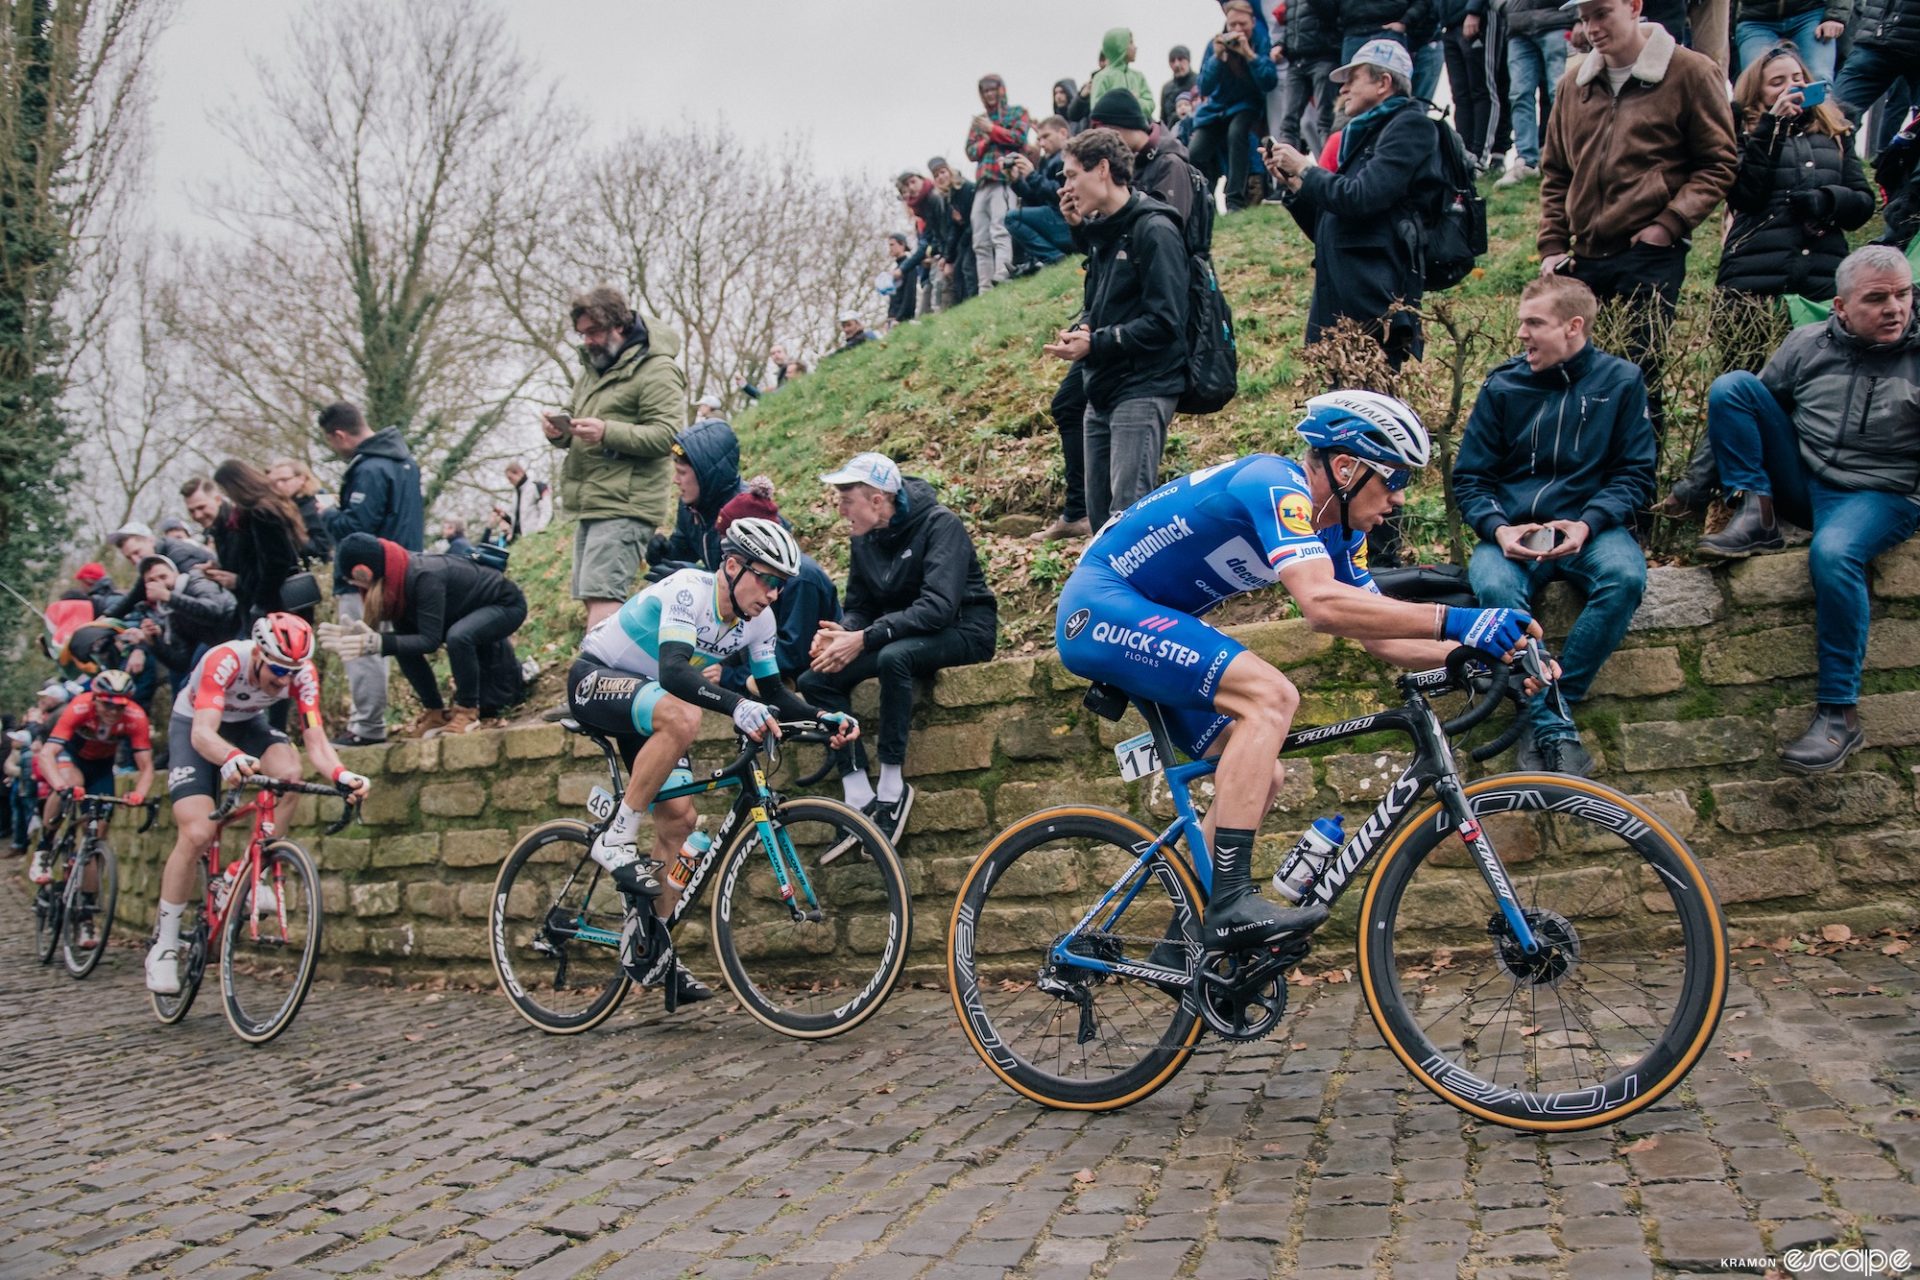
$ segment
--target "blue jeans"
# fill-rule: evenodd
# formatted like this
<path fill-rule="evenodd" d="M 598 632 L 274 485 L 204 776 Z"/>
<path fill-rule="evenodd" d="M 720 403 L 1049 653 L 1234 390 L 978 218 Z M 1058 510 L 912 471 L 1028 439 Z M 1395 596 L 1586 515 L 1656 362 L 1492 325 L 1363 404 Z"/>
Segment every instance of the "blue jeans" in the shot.
<path fill-rule="evenodd" d="M 1908 77 L 1911 68 L 1897 55 L 1885 50 L 1856 43 L 1835 81 L 1832 96 L 1840 102 L 1842 109 L 1856 126 L 1871 107 Z M 1875 151 L 1886 144 L 1877 138 L 1873 140 Z"/>
<path fill-rule="evenodd" d="M 1013 210 L 1006 215 L 1005 226 L 1016 247 L 1036 262 L 1050 265 L 1072 250 L 1070 228 L 1057 209 L 1045 205 Z"/>
<path fill-rule="evenodd" d="M 1708 397 L 1708 434 L 1725 488 L 1773 497 L 1776 515 L 1813 531 L 1809 568 L 1815 590 L 1818 661 L 1817 699 L 1823 704 L 1850 706 L 1857 703 L 1869 629 L 1868 563 L 1912 535 L 1920 524 L 1920 509 L 1906 495 L 1872 490 L 1843 490 L 1824 483 L 1807 471 L 1790 416 L 1756 375 L 1737 370 L 1714 381 Z"/>
<path fill-rule="evenodd" d="M 1519 159 L 1528 166 L 1537 168 L 1540 160 L 1539 122 L 1537 112 L 1538 93 L 1544 83 L 1550 107 L 1554 90 L 1564 70 L 1568 46 L 1564 31 L 1553 31 L 1538 35 L 1510 37 L 1508 42 L 1509 96 L 1514 144 Z"/>
<path fill-rule="evenodd" d="M 1413 53 L 1414 73 L 1412 79 L 1413 96 L 1423 101 L 1431 101 L 1436 90 L 1445 64 L 1443 43 L 1435 38 Z"/>
<path fill-rule="evenodd" d="M 1773 46 L 1783 41 L 1794 44 L 1812 80 L 1832 80 L 1836 67 L 1838 41 L 1816 39 L 1815 29 L 1827 19 L 1823 8 L 1775 22 L 1742 21 L 1735 24 L 1733 35 L 1738 59 L 1734 74 L 1762 58 Z"/>
<path fill-rule="evenodd" d="M 1600 668 L 1621 642 L 1644 594 L 1647 568 L 1642 550 L 1627 529 L 1614 527 L 1593 535 L 1577 554 L 1560 559 L 1529 562 L 1511 561 L 1494 542 L 1479 542 L 1469 560 L 1469 582 L 1481 606 L 1532 610 L 1539 593 L 1554 579 L 1566 579 L 1585 595 L 1585 601 L 1558 655 L 1563 673 L 1559 688 L 1569 704 L 1583 700 Z M 1529 701 L 1525 713 L 1538 743 L 1575 737 L 1575 726 L 1550 710 L 1542 697 Z"/>

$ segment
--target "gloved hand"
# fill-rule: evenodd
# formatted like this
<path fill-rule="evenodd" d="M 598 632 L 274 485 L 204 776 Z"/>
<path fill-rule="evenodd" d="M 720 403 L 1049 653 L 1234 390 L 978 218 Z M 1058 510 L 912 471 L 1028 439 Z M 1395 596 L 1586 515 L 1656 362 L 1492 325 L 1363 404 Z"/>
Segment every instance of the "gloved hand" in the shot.
<path fill-rule="evenodd" d="M 1481 609 L 1448 606 L 1443 631 L 1447 639 L 1503 656 L 1509 653 L 1524 639 L 1534 620 L 1527 612 L 1516 609 Z"/>
<path fill-rule="evenodd" d="M 837 729 L 829 745 L 836 747 L 841 746 L 859 737 L 860 726 L 858 721 L 851 713 L 833 711 L 821 713 L 818 718 L 824 724 L 833 726 Z"/>
<path fill-rule="evenodd" d="M 760 741 L 774 721 L 772 709 L 766 705 L 749 699 L 743 699 L 735 705 L 732 714 L 733 721 L 741 732 L 756 741 Z"/>
<path fill-rule="evenodd" d="M 236 751 L 221 765 L 220 774 L 222 782 L 230 785 L 237 781 L 253 775 L 258 770 L 260 762 L 257 758 L 242 752 Z"/>
<path fill-rule="evenodd" d="M 656 533 L 650 538 L 645 554 L 646 561 L 651 566 L 659 566 L 667 557 L 670 541 L 666 534 Z"/>
<path fill-rule="evenodd" d="M 1831 218 L 1835 202 L 1832 193 L 1823 188 L 1811 188 L 1793 190 L 1789 196 L 1790 211 L 1797 220 L 1809 223 L 1823 223 Z"/>
<path fill-rule="evenodd" d="M 362 620 L 352 620 L 344 623 L 320 623 L 316 629 L 321 646 L 345 661 L 380 653 L 380 634 Z"/>
<path fill-rule="evenodd" d="M 333 779 L 336 785 L 346 788 L 353 793 L 355 799 L 363 799 L 370 790 L 370 779 L 342 767 L 335 771 Z"/>

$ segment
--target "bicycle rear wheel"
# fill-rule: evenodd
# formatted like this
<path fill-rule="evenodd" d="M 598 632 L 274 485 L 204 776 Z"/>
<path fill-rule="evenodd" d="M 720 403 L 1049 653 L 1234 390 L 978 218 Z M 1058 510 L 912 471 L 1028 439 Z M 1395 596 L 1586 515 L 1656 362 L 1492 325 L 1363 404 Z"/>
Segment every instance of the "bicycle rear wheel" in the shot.
<path fill-rule="evenodd" d="M 149 992 L 150 1003 L 159 1021 L 168 1025 L 177 1024 L 191 1008 L 204 977 L 210 936 L 200 902 L 189 903 L 182 925 L 179 964 L 181 988 L 177 994 L 165 995 Z"/>
<path fill-rule="evenodd" d="M 950 989 L 964 1033 L 991 1070 L 1016 1091 L 1051 1108 L 1112 1111 L 1139 1101 L 1162 1087 L 1184 1066 L 1204 1030 L 1193 990 L 1166 991 L 1151 981 L 1057 959 L 1060 948 L 1109 964 L 1123 960 L 1177 967 L 1199 951 L 1201 895 L 1186 865 L 1161 853 L 1142 864 L 1139 853 L 1153 843 L 1156 835 L 1124 815 L 1092 807 L 1070 806 L 1033 813 L 1002 832 L 975 861 L 959 891 L 947 939 Z M 1185 956 L 1152 955 L 1156 947 L 1185 943 Z"/>
<path fill-rule="evenodd" d="M 1728 957 L 1722 917 L 1705 875 L 1685 845 L 1652 814 L 1608 787 L 1569 776 L 1505 774 L 1466 787 L 1473 811 L 1503 859 L 1516 899 L 1542 947 L 1531 957 L 1521 951 L 1487 884 L 1437 803 L 1398 828 L 1363 899 L 1360 978 L 1367 1003 L 1389 1047 L 1422 1084 L 1462 1111 L 1505 1126 L 1532 1131 L 1572 1131 L 1613 1123 L 1645 1108 L 1678 1083 L 1704 1052 L 1718 1022 L 1728 980 Z"/>
<path fill-rule="evenodd" d="M 800 1039 L 823 1039 L 853 1030 L 879 1010 L 903 971 L 911 936 L 911 903 L 903 869 L 891 844 L 866 816 L 842 802 L 817 796 L 787 799 L 773 811 L 771 825 L 790 883 L 791 898 L 784 896 L 756 824 L 742 824 L 722 858 L 711 914 L 714 950 L 730 988 L 750 1015 L 773 1029 Z M 820 857 L 850 838 L 856 843 L 847 854 L 822 867 Z"/>
<path fill-rule="evenodd" d="M 103 843 L 95 842 L 83 848 L 70 874 L 66 888 L 62 942 L 63 961 L 70 975 L 77 979 L 88 977 L 98 965 L 106 949 L 117 900 L 117 860 L 112 850 Z M 95 888 L 90 891 L 85 888 L 89 875 L 96 879 Z"/>
<path fill-rule="evenodd" d="M 578 1034 L 601 1024 L 617 1009 L 631 982 L 618 960 L 625 905 L 609 877 L 589 856 L 590 838 L 585 824 L 565 819 L 547 823 L 527 835 L 510 853 L 498 873 L 488 913 L 488 948 L 503 992 L 526 1021 L 550 1034 Z"/>
<path fill-rule="evenodd" d="M 222 926 L 220 972 L 224 1011 L 233 1030 L 247 1043 L 263 1044 L 281 1034 L 293 1022 L 313 982 L 323 925 L 317 870 L 306 850 L 289 841 L 276 841 L 263 848 L 257 885 L 244 871 L 232 894 Z"/>

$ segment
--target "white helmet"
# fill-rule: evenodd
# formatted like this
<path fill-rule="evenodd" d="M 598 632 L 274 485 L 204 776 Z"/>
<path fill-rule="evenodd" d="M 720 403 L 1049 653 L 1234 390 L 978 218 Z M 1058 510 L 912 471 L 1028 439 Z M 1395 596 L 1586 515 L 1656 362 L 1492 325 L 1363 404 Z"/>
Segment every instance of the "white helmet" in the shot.
<path fill-rule="evenodd" d="M 735 555 L 751 563 L 760 563 L 787 578 L 792 578 L 800 572 L 802 553 L 791 533 L 777 521 L 754 517 L 742 517 L 731 522 L 722 538 L 721 547 L 723 554 Z"/>

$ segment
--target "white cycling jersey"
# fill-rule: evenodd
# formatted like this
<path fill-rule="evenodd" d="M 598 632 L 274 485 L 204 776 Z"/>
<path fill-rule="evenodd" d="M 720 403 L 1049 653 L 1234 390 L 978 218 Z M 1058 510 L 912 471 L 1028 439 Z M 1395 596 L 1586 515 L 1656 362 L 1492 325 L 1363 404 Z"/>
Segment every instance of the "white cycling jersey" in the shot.
<path fill-rule="evenodd" d="M 686 643 L 694 649 L 693 666 L 700 667 L 718 663 L 746 649 L 752 675 L 763 678 L 780 676 L 776 655 L 778 625 L 773 608 L 764 609 L 756 618 L 725 623 L 718 614 L 716 575 L 704 570 L 692 568 L 676 571 L 632 597 L 614 614 L 592 627 L 583 641 L 582 656 L 592 662 L 651 679 L 658 679 L 660 646 L 665 643 Z"/>
<path fill-rule="evenodd" d="M 250 682 L 255 644 L 249 640 L 235 640 L 216 645 L 204 655 L 187 680 L 173 714 L 190 717 L 200 707 L 219 707 L 223 723 L 243 721 L 262 713 L 282 699 L 292 698 L 300 724 L 319 725 L 319 678 L 311 663 L 302 664 L 283 693 L 274 694 Z"/>

